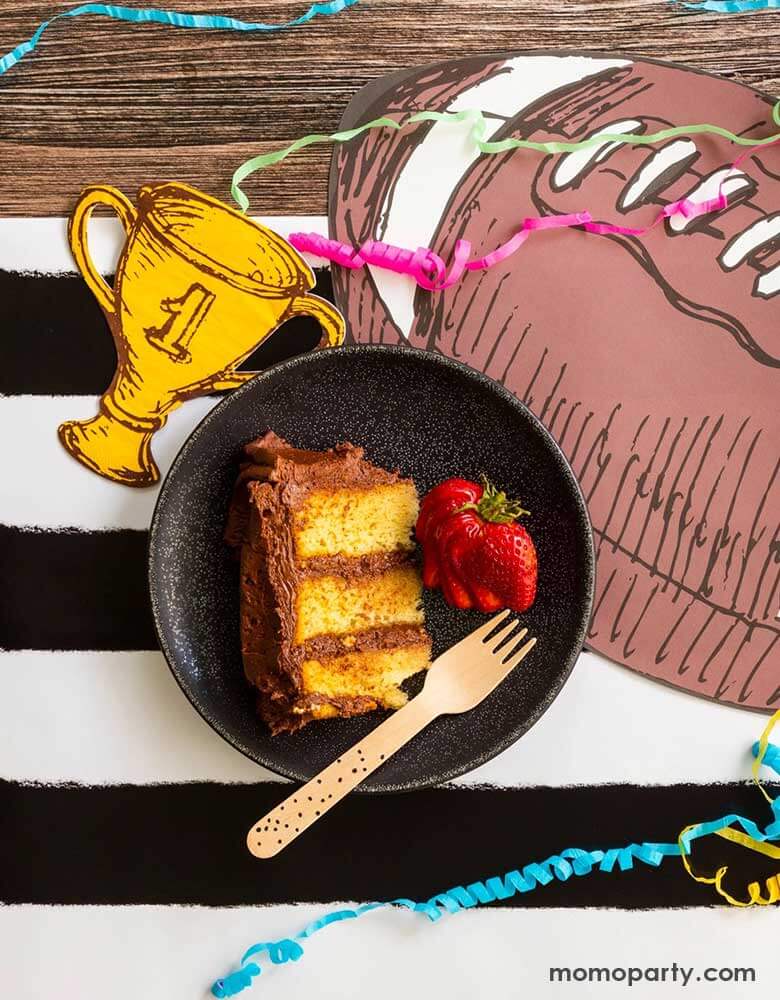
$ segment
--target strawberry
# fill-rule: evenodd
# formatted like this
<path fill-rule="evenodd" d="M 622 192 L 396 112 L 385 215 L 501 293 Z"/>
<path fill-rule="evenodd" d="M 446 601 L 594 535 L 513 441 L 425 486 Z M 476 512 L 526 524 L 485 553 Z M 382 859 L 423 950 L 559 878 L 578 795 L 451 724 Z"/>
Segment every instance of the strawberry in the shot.
<path fill-rule="evenodd" d="M 535 600 L 537 585 L 537 556 L 533 541 L 523 526 L 515 523 L 489 523 L 483 524 L 483 533 L 479 544 L 470 547 L 463 560 L 463 570 L 475 595 L 475 602 L 480 611 L 491 612 L 506 607 L 519 612 L 527 610 Z"/>
<path fill-rule="evenodd" d="M 422 502 L 415 529 L 416 538 L 423 547 L 423 581 L 426 587 L 433 589 L 441 585 L 440 562 L 436 544 L 426 544 L 433 538 L 437 529 L 447 518 L 467 504 L 476 502 L 482 496 L 483 488 L 478 484 L 457 478 L 451 478 L 434 487 L 426 496 Z"/>
<path fill-rule="evenodd" d="M 537 555 L 532 539 L 524 527 L 516 523 L 516 519 L 527 512 L 486 480 L 482 486 L 465 480 L 451 479 L 437 486 L 423 500 L 416 530 L 417 537 L 423 547 L 424 560 L 423 579 L 427 587 L 440 586 L 446 601 L 453 606 L 465 609 L 474 607 L 487 613 L 506 608 L 524 612 L 535 600 L 537 581 Z"/>
<path fill-rule="evenodd" d="M 438 521 L 431 540 L 426 548 L 432 549 L 436 554 L 440 571 L 440 585 L 446 601 L 452 606 L 463 609 L 468 609 L 474 606 L 473 596 L 470 588 L 466 582 L 467 576 L 463 569 L 463 561 L 480 528 L 471 512 L 457 510 Z"/>
<path fill-rule="evenodd" d="M 468 503 L 474 503 L 482 497 L 483 487 L 476 483 L 457 478 L 451 478 L 444 481 L 434 488 L 427 494 L 422 502 L 416 525 L 415 532 L 418 540 L 422 545 L 426 540 L 430 523 L 436 520 L 443 514 L 453 512 Z"/>

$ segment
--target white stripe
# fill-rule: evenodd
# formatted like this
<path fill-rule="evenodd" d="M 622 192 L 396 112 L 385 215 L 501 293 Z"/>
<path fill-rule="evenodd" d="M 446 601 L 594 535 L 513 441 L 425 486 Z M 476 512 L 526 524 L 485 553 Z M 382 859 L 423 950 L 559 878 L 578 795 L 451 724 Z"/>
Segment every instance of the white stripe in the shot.
<path fill-rule="evenodd" d="M 25 781 L 77 781 L 85 784 L 148 783 L 200 780 L 247 782 L 271 780 L 275 777 L 233 749 L 205 723 L 184 697 L 159 652 L 69 652 L 0 652 L 0 672 L 3 694 L 0 700 L 0 729 L 6 733 L 6 749 L 2 759 L 2 777 Z"/>
<path fill-rule="evenodd" d="M 776 996 L 775 953 L 780 920 L 779 908 L 626 911 L 603 909 L 503 909 L 486 907 L 445 916 L 433 925 L 422 915 L 400 910 L 381 910 L 329 927 L 305 942 L 305 955 L 297 962 L 273 968 L 263 955 L 263 973 L 241 999 L 297 1000 L 307 996 L 345 1000 L 395 1000 L 399 997 L 426 997 L 564 1000 L 621 997 L 649 1000 L 678 995 L 693 1000 L 763 1000 Z M 0 908 L 0 933 L 4 947 L 3 988 L 15 1000 L 38 1000 L 46 994 L 68 1000 L 139 1000 L 201 1000 L 215 979 L 235 969 L 243 953 L 252 943 L 287 938 L 335 906 L 309 905 L 259 907 L 211 908 L 192 907 L 10 906 Z M 550 983 L 550 968 L 667 968 L 665 982 Z M 697 982 L 707 968 L 755 968 L 757 981 L 746 984 Z M 701 886 L 702 907 L 713 899 L 712 888 Z M 685 988 L 680 967 L 695 969 Z M 474 861 L 464 858 L 464 869 L 474 873 Z M 620 878 L 596 874 L 588 878 Z"/>
<path fill-rule="evenodd" d="M 133 489 L 98 476 L 73 459 L 59 442 L 56 429 L 63 420 L 89 418 L 97 413 L 97 397 L 75 396 L 0 396 L 0 450 L 11 473 L 4 477 L 0 521 L 8 525 L 56 529 L 66 527 L 87 530 L 131 528 L 147 529 L 160 487 Z M 172 413 L 166 425 L 154 435 L 152 449 L 163 478 L 190 432 L 219 400 L 212 396 L 189 401 Z"/>
<path fill-rule="evenodd" d="M 2 761 L 2 777 L 24 781 L 100 783 L 147 783 L 204 780 L 246 782 L 271 779 L 271 775 L 231 748 L 203 722 L 181 693 L 158 652 L 46 652 L 0 652 L 4 694 L 0 702 L 0 727 L 7 748 Z M 595 654 L 584 653 L 568 683 L 547 713 L 521 740 L 498 757 L 457 781 L 460 785 L 541 786 L 627 782 L 640 784 L 705 783 L 747 779 L 752 758 L 749 749 L 765 725 L 765 717 L 689 696 L 642 677 Z"/>
<path fill-rule="evenodd" d="M 23 272 L 64 273 L 76 270 L 67 239 L 67 219 L 54 217 L 0 218 L 0 270 Z M 92 219 L 89 225 L 89 252 L 96 267 L 103 274 L 113 273 L 125 235 L 122 226 L 115 217 Z M 294 231 L 315 231 L 327 235 L 327 218 L 320 216 L 261 216 L 254 219 L 286 238 Z M 315 258 L 307 257 L 308 262 L 313 265 Z M 316 260 L 319 267 L 324 263 L 320 260 Z"/>

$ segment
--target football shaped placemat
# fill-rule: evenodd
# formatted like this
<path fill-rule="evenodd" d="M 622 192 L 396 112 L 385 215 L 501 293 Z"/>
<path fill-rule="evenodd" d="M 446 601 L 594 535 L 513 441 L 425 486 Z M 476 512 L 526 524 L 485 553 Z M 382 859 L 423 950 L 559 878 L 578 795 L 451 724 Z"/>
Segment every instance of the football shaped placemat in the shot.
<path fill-rule="evenodd" d="M 353 339 L 393 344 L 404 343 L 448 354 L 500 381 L 531 408 L 559 441 L 582 485 L 592 518 L 598 559 L 596 600 L 588 645 L 635 670 L 696 694 L 760 710 L 775 708 L 780 697 L 780 527 L 780 447 L 780 145 L 752 153 L 730 170 L 742 150 L 716 135 L 679 136 L 649 147 L 609 143 L 551 156 L 522 149 L 480 157 L 465 123 L 425 122 L 400 131 L 373 130 L 334 151 L 329 205 L 331 236 L 356 246 L 371 238 L 404 247 L 429 246 L 449 263 L 458 238 L 470 240 L 474 254 L 487 254 L 510 237 L 525 217 L 589 211 L 596 220 L 640 228 L 652 222 L 661 207 L 687 196 L 696 201 L 728 194 L 726 210 L 693 218 L 675 216 L 642 237 L 564 229 L 540 234 L 510 258 L 439 293 L 422 290 L 406 277 L 372 268 L 334 270 L 334 290 Z M 771 99 L 749 88 L 679 66 L 613 54 L 545 52 L 468 58 L 391 75 L 364 88 L 349 105 L 340 127 L 349 128 L 383 115 L 479 108 L 495 126 L 491 138 L 580 141 L 600 132 L 645 133 L 710 120 L 756 141 L 774 132 Z"/>

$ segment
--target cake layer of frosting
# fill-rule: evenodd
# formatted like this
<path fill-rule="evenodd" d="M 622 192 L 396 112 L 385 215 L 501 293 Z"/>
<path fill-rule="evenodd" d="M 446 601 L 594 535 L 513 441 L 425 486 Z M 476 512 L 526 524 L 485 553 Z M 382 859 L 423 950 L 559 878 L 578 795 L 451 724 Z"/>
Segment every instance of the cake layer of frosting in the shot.
<path fill-rule="evenodd" d="M 341 635 L 320 635 L 305 642 L 298 649 L 302 659 L 335 657 L 356 651 L 396 649 L 409 646 L 430 644 L 430 640 L 423 625 L 392 624 L 384 627 L 368 629 L 357 633 Z"/>

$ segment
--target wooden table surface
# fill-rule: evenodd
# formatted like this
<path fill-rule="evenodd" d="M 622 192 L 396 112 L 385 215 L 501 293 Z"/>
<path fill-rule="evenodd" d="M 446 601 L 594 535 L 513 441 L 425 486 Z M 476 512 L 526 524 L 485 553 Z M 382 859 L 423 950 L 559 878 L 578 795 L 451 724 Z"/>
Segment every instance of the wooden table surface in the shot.
<path fill-rule="evenodd" d="M 0 79 L 0 215 L 67 215 L 80 188 L 90 182 L 110 182 L 132 194 L 142 183 L 176 177 L 227 198 L 231 171 L 248 156 L 283 146 L 303 133 L 335 130 L 347 101 L 365 82 L 398 68 L 471 53 L 529 48 L 606 49 L 685 62 L 780 95 L 780 11 L 738 15 L 691 14 L 662 0 L 502 0 L 363 0 L 352 9 L 279 34 L 191 31 L 155 25 L 132 26 L 91 15 L 58 22 L 48 30 L 37 50 Z M 324 214 L 329 148 L 317 146 L 245 184 L 256 214 Z M 31 36 L 39 23 L 65 7 L 50 0 L 1 0 L 0 55 Z M 249 20 L 284 21 L 306 10 L 309 0 L 249 2 L 178 0 L 173 6 L 195 12 L 217 12 Z"/>

